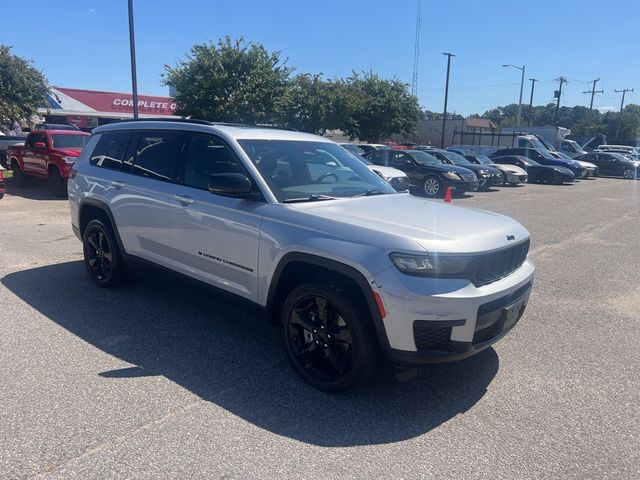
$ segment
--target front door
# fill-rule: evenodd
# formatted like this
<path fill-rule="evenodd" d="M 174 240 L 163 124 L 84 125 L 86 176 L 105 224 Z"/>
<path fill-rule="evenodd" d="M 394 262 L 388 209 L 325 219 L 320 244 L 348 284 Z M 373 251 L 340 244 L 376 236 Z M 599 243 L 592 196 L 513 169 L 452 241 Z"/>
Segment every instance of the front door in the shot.
<path fill-rule="evenodd" d="M 228 145 L 214 135 L 193 133 L 186 139 L 180 178 L 181 185 L 175 185 L 174 203 L 176 207 L 173 224 L 172 239 L 173 249 L 176 253 L 176 268 L 183 273 L 215 286 L 253 301 L 257 301 L 258 253 L 261 223 L 266 202 L 227 197 L 213 194 L 208 191 L 209 175 L 223 173 L 241 173 L 248 175 L 239 159 Z"/>

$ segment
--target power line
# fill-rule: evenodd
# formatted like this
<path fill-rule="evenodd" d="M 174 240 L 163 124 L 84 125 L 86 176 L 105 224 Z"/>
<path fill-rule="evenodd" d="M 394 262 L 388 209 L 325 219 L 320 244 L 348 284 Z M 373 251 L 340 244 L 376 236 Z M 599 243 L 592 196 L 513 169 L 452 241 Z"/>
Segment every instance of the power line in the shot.
<path fill-rule="evenodd" d="M 563 76 L 561 76 L 556 80 L 560 82 L 559 89 L 553 93 L 556 95 L 557 100 L 555 112 L 554 117 L 554 125 L 558 126 L 557 125 L 557 121 L 560 103 L 562 92 L 562 88 L 564 83 L 568 83 L 566 78 Z"/>
<path fill-rule="evenodd" d="M 628 92 L 632 92 L 635 90 L 633 89 L 625 89 L 627 88 L 620 90 L 613 90 L 617 93 L 622 93 L 622 97 L 621 102 L 620 109 L 619 113 L 620 117 L 618 120 L 618 124 L 616 129 L 615 138 L 617 141 L 618 137 L 620 128 L 622 121 L 622 114 L 624 105 L 625 95 Z"/>

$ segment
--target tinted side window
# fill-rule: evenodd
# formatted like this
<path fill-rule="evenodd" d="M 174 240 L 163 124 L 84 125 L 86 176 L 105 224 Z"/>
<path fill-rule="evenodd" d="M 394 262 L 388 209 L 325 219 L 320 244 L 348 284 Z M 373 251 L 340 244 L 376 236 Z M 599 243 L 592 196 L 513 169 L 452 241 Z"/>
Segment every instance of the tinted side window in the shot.
<path fill-rule="evenodd" d="M 30 134 L 27 141 L 25 146 L 32 147 L 38 142 L 41 142 L 46 144 L 46 136 L 42 134 Z"/>
<path fill-rule="evenodd" d="M 111 169 L 120 170 L 122 167 L 123 160 L 132 135 L 132 132 L 112 132 L 112 133 L 103 133 L 90 158 L 90 163 L 93 165 Z"/>
<path fill-rule="evenodd" d="M 383 165 L 386 158 L 386 153 L 388 152 L 380 151 L 375 151 L 373 152 L 367 156 L 368 159 L 374 163 L 381 165 Z"/>
<path fill-rule="evenodd" d="M 176 174 L 183 135 L 179 132 L 161 132 L 143 131 L 140 136 L 132 169 L 132 173 L 138 175 L 147 177 L 163 181 L 175 181 Z"/>
<path fill-rule="evenodd" d="M 185 185 L 197 188 L 208 189 L 210 175 L 214 174 L 229 173 L 242 173 L 248 175 L 239 160 L 226 144 L 214 136 L 208 135 L 193 135 L 188 138 L 186 146 L 184 181 Z"/>

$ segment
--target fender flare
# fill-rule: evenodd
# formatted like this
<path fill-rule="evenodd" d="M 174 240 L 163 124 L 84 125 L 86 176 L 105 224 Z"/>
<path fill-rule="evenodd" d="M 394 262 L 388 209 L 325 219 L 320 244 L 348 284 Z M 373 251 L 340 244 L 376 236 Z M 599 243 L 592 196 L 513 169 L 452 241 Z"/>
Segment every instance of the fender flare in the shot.
<path fill-rule="evenodd" d="M 274 307 L 273 303 L 275 298 L 276 290 L 283 272 L 288 265 L 294 262 L 299 263 L 305 263 L 324 268 L 328 270 L 336 272 L 345 276 L 352 280 L 360 290 L 364 298 L 378 338 L 379 343 L 385 353 L 390 352 L 390 346 L 382 317 L 380 313 L 371 287 L 362 273 L 355 268 L 340 262 L 323 257 L 311 254 L 299 252 L 291 252 L 284 255 L 280 260 L 271 278 L 268 292 L 266 305 L 267 311 L 272 312 Z"/>

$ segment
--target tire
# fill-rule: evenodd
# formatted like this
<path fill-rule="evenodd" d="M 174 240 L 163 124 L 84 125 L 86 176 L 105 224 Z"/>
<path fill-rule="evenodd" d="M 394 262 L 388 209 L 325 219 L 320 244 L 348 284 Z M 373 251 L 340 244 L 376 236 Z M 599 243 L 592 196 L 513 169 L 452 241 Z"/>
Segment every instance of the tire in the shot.
<path fill-rule="evenodd" d="M 627 169 L 623 171 L 623 178 L 628 179 L 634 179 L 634 173 L 633 169 Z"/>
<path fill-rule="evenodd" d="M 106 288 L 116 287 L 122 285 L 125 281 L 131 277 L 133 272 L 127 269 L 122 258 L 115 236 L 110 225 L 99 218 L 90 221 L 84 230 L 83 235 L 83 250 L 85 266 L 89 275 L 94 283 L 101 287 Z"/>
<path fill-rule="evenodd" d="M 0 198 L 1 200 L 4 196 L 4 192 L 0 193 Z"/>
<path fill-rule="evenodd" d="M 520 183 L 518 182 L 508 182 L 509 185 L 513 187 L 518 185 Z"/>
<path fill-rule="evenodd" d="M 292 290 L 285 301 L 281 312 L 280 323 L 281 334 L 289 360 L 296 371 L 305 382 L 322 391 L 336 393 L 370 381 L 377 371 L 379 357 L 374 329 L 368 311 L 354 300 L 354 295 L 349 295 L 349 291 L 329 279 L 300 285 Z"/>
<path fill-rule="evenodd" d="M 18 188 L 23 188 L 27 186 L 27 178 L 20 168 L 18 162 L 14 159 L 11 164 L 11 167 L 13 175 L 13 184 Z"/>
<path fill-rule="evenodd" d="M 433 175 L 429 175 L 423 180 L 422 185 L 422 190 L 424 194 L 428 197 L 432 198 L 437 197 L 443 194 L 443 183 L 441 179 L 437 176 Z"/>
<path fill-rule="evenodd" d="M 564 182 L 560 176 L 558 175 L 554 175 L 552 178 L 552 183 L 556 185 L 562 185 Z"/>
<path fill-rule="evenodd" d="M 49 173 L 49 177 L 51 182 L 54 195 L 59 198 L 67 198 L 67 183 L 60 173 L 56 168 L 52 168 Z"/>

